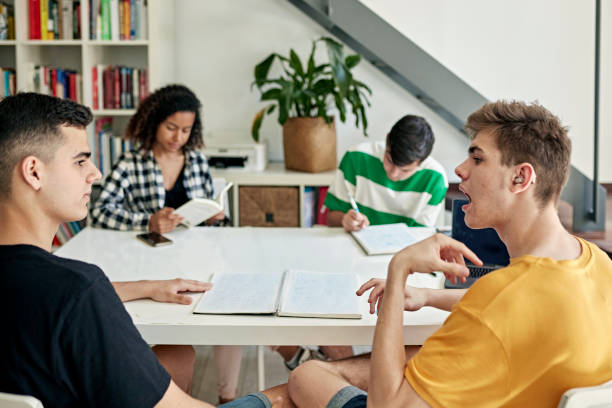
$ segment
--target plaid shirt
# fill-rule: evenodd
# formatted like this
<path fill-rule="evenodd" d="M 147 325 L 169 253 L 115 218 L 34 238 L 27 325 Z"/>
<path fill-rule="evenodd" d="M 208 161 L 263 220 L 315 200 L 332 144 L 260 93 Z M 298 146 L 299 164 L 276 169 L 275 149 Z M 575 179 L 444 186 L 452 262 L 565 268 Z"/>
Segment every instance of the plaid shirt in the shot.
<path fill-rule="evenodd" d="M 91 209 L 92 226 L 120 230 L 146 230 L 151 216 L 164 207 L 165 199 L 165 193 L 161 168 L 154 158 L 152 151 L 132 151 L 122 154 L 106 179 L 100 196 Z M 213 198 L 213 193 L 212 181 L 206 159 L 201 152 L 190 151 L 185 154 L 185 163 L 183 177 L 183 182 L 188 198 Z"/>

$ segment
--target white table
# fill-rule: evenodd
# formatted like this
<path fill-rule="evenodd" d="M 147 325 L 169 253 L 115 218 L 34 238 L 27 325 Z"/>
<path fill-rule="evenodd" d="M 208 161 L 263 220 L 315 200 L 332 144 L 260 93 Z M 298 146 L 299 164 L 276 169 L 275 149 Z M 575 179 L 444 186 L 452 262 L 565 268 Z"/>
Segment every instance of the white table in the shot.
<path fill-rule="evenodd" d="M 280 272 L 289 268 L 295 268 L 334 272 L 343 271 L 357 273 L 363 283 L 371 277 L 385 277 L 390 256 L 366 256 L 351 236 L 339 228 L 218 228 L 197 227 L 190 229 L 179 229 L 166 235 L 175 242 L 168 246 L 153 248 L 136 239 L 136 233 L 86 228 L 58 250 L 56 255 L 97 264 L 113 282 L 146 279 L 168 279 L 178 277 L 190 279 L 208 280 L 212 272 Z M 366 296 L 361 303 L 363 318 L 358 320 L 258 316 L 194 315 L 191 311 L 201 295 L 196 294 L 191 305 L 168 304 L 145 300 L 127 302 L 125 306 L 145 341 L 151 344 L 228 345 L 284 345 L 307 344 L 342 345 L 371 345 L 377 317 L 370 315 Z M 449 313 L 432 308 L 426 307 L 417 312 L 404 312 L 404 344 L 421 345 L 441 324 Z M 418 286 L 431 285 L 434 278 L 428 275 L 409 276 L 410 282 Z M 412 229 L 414 236 L 426 236 L 432 233 L 430 229 Z M 264 373 L 260 364 L 260 377 Z"/>

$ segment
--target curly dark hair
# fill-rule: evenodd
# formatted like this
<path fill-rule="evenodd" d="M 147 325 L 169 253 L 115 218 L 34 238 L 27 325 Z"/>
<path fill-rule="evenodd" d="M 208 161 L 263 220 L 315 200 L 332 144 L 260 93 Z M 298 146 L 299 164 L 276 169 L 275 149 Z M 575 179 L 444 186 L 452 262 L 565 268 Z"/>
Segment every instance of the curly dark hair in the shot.
<path fill-rule="evenodd" d="M 184 152 L 200 148 L 204 145 L 202 134 L 203 130 L 200 115 L 200 111 L 202 104 L 193 92 L 185 86 L 176 84 L 172 84 L 158 89 L 142 101 L 137 111 L 130 120 L 127 126 L 125 138 L 141 144 L 140 148 L 144 150 L 151 150 L 154 144 L 158 126 L 170 116 L 177 112 L 184 112 L 186 111 L 195 113 L 195 120 L 188 140 L 183 147 Z"/>

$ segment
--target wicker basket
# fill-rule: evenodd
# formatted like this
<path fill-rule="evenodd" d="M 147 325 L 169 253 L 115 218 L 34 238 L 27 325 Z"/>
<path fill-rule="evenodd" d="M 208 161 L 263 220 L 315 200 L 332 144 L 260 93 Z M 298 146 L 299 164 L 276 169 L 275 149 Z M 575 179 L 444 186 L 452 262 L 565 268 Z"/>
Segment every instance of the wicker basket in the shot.
<path fill-rule="evenodd" d="M 314 173 L 329 170 L 335 169 L 337 165 L 336 156 L 336 139 L 335 120 L 328 124 L 320 117 L 299 117 L 287 119 L 283 127 L 283 142 L 285 165 L 287 169 Z"/>

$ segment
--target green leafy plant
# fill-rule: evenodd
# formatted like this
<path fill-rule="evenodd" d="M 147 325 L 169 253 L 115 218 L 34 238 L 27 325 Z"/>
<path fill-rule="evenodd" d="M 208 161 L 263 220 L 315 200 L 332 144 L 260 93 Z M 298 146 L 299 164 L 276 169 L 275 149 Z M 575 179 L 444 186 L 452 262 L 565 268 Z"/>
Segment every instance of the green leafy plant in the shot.
<path fill-rule="evenodd" d="M 255 79 L 252 86 L 256 86 L 261 93 L 260 101 L 275 101 L 258 112 L 253 120 L 251 132 L 254 140 L 259 142 L 259 132 L 264 116 L 273 113 L 278 106 L 278 122 L 281 126 L 291 117 L 321 117 L 330 124 L 334 117 L 329 113 L 335 106 L 341 121 L 345 123 L 347 112 L 347 103 L 355 117 L 355 127 L 362 125 L 363 133 L 367 136 L 367 121 L 365 105 L 370 106 L 368 98 L 372 93 L 370 88 L 353 77 L 351 69 L 358 65 L 362 57 L 356 54 L 343 57 L 343 45 L 328 37 L 323 37 L 314 41 L 306 65 L 304 65 L 295 51 L 291 49 L 288 57 L 273 53 L 255 66 L 254 73 Z M 317 65 L 314 58 L 317 45 L 321 42 L 325 43 L 329 62 Z M 280 77 L 270 78 L 269 74 L 274 61 L 280 62 L 281 72 Z"/>

